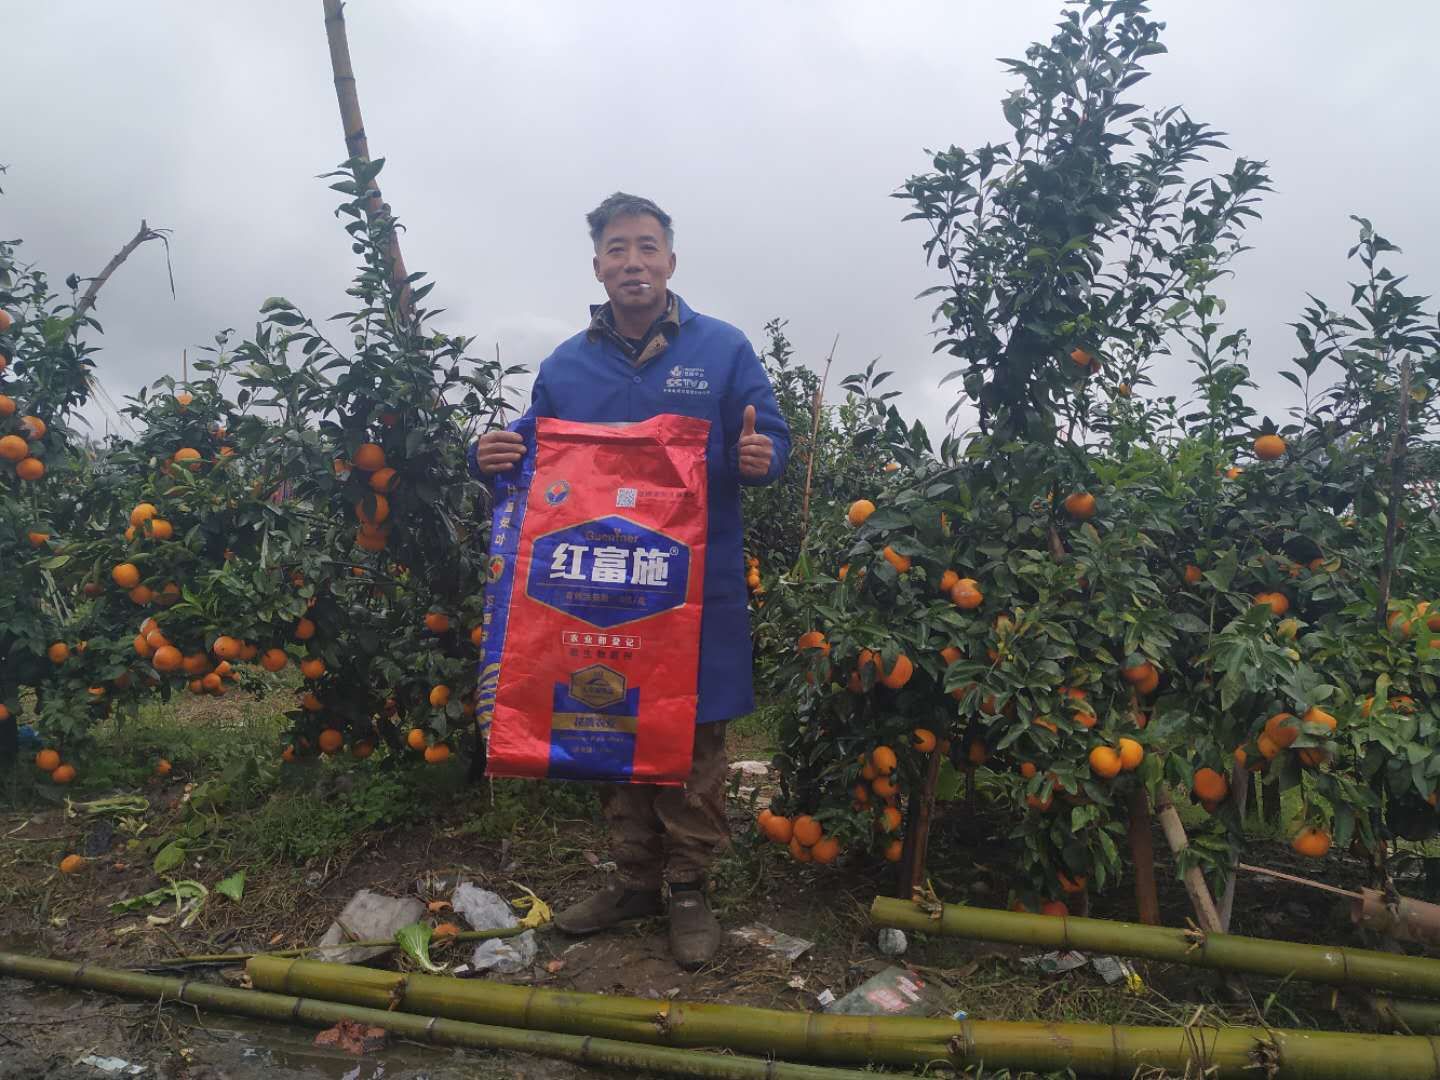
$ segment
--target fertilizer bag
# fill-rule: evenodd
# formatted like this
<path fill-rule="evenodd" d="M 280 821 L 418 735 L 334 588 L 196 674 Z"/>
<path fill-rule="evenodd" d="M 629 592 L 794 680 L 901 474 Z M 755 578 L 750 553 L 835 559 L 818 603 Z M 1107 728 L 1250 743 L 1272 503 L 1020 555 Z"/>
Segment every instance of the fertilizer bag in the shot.
<path fill-rule="evenodd" d="M 553 778 L 679 785 L 689 776 L 695 726 L 707 515 L 706 449 L 709 421 L 662 414 L 640 423 L 614 426 L 540 418 L 511 425 L 527 440 L 527 454 L 519 466 L 498 477 L 484 612 L 484 646 L 476 711 L 487 733 L 487 773 L 492 776 Z"/>

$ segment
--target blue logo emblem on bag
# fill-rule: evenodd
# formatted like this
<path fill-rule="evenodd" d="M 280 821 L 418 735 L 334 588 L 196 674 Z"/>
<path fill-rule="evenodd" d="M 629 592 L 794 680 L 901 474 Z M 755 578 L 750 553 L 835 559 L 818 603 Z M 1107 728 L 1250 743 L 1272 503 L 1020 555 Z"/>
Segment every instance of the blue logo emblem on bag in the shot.
<path fill-rule="evenodd" d="M 608 516 L 555 531 L 535 539 L 526 588 L 529 597 L 597 627 L 608 628 L 679 607 L 685 602 L 689 577 L 690 552 L 687 547 L 662 534 L 619 516 Z"/>
<path fill-rule="evenodd" d="M 566 499 L 571 489 L 567 481 L 559 480 L 546 489 L 544 496 L 548 504 L 553 506 L 558 505 Z"/>

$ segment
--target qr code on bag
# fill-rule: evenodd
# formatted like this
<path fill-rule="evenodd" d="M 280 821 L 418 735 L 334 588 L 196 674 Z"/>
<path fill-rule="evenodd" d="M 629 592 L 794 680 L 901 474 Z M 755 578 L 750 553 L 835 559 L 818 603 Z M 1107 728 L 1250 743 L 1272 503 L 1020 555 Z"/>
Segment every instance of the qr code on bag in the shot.
<path fill-rule="evenodd" d="M 637 489 L 623 487 L 617 489 L 615 506 L 618 508 L 635 508 L 637 501 Z"/>

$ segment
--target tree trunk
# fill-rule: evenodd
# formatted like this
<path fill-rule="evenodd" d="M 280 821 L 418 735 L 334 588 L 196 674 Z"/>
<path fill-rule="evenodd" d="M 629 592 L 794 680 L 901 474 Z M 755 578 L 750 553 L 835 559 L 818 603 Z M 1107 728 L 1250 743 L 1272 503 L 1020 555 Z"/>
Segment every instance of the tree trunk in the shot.
<path fill-rule="evenodd" d="M 1231 781 L 1231 791 L 1242 828 L 1246 815 L 1250 785 L 1250 772 L 1237 762 L 1232 766 Z M 1221 929 L 1227 932 L 1230 930 L 1238 872 L 1232 868 L 1219 904 L 1218 911 L 1221 923 Z"/>
<path fill-rule="evenodd" d="M 896 896 L 907 901 L 924 886 L 930 828 L 934 813 L 935 793 L 942 756 L 937 749 L 930 752 L 926 774 L 918 798 L 912 797 L 896 886 Z"/>
<path fill-rule="evenodd" d="M 1181 876 L 1195 914 L 1197 923 L 1205 932 L 1217 932 L 1221 930 L 1219 915 L 1202 871 L 1198 866 L 1191 865 Z M 1156 809 L 1162 829 L 1173 855 L 1178 859 L 1188 847 L 1188 840 L 1168 792 L 1162 787 L 1157 790 Z"/>
<path fill-rule="evenodd" d="M 1144 925 L 1160 925 L 1161 921 L 1154 869 L 1152 823 L 1148 795 L 1145 789 L 1137 786 L 1129 797 L 1129 826 L 1128 833 L 1135 880 L 1135 894 L 1138 917 Z"/>
<path fill-rule="evenodd" d="M 1260 786 L 1262 817 L 1265 824 L 1278 829 L 1281 823 L 1281 801 L 1278 780 L 1273 778 L 1267 778 Z"/>

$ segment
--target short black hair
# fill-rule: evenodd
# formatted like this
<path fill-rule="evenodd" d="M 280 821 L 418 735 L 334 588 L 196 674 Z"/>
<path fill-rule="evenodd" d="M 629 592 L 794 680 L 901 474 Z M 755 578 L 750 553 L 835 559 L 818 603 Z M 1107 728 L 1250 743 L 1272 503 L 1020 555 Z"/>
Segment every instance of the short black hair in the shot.
<path fill-rule="evenodd" d="M 662 227 L 668 248 L 674 248 L 674 233 L 671 216 L 663 210 L 653 201 L 644 197 L 617 191 L 608 197 L 597 207 L 585 216 L 592 241 L 598 251 L 601 238 L 605 230 L 612 221 L 621 217 L 644 215 L 654 216 Z"/>

